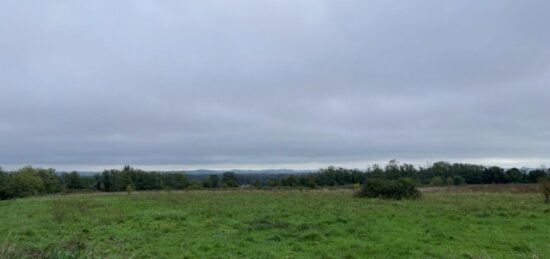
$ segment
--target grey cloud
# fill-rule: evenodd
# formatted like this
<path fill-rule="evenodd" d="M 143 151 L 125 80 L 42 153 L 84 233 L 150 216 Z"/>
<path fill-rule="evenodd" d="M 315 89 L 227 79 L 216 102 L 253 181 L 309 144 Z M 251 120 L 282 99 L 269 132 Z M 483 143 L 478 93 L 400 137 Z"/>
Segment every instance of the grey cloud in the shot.
<path fill-rule="evenodd" d="M 546 1 L 495 1 L 435 1 L 229 1 L 2 1 L 0 7 L 0 164 L 97 165 L 107 164 L 184 165 L 309 163 L 320 162 L 326 163 L 356 160 L 374 161 L 395 158 L 412 161 L 473 158 L 481 160 L 495 158 L 542 162 L 550 156 L 550 127 L 548 101 L 550 94 L 550 3 Z"/>

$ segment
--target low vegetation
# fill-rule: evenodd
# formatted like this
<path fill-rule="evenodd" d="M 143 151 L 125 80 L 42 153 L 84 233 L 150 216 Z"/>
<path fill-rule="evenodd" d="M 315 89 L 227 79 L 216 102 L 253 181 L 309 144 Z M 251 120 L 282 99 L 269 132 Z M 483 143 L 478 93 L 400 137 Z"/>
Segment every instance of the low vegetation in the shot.
<path fill-rule="evenodd" d="M 416 186 L 452 186 L 488 184 L 527 183 L 536 183 L 539 178 L 548 178 L 550 171 L 542 168 L 530 170 L 513 168 L 505 169 L 494 166 L 487 167 L 479 165 L 455 163 L 438 162 L 426 167 L 417 167 L 392 160 L 384 167 L 375 165 L 364 170 L 329 167 L 315 172 L 291 175 L 279 174 L 266 175 L 258 174 L 236 174 L 232 172 L 226 172 L 222 174 L 202 175 L 189 175 L 182 172 L 148 172 L 127 166 L 120 170 L 106 170 L 98 174 L 86 176 L 81 175 L 76 172 L 64 173 L 59 173 L 52 169 L 47 169 L 27 167 L 11 172 L 0 172 L 0 199 L 7 199 L 53 193 L 81 191 L 119 192 L 131 191 L 203 189 L 234 188 L 238 187 L 257 188 L 306 188 L 310 189 L 343 186 L 350 186 L 361 185 L 372 179 L 380 179 L 394 181 L 405 178 Z"/>
<path fill-rule="evenodd" d="M 542 202 L 538 193 L 426 193 L 418 200 L 363 199 L 354 197 L 352 190 L 236 190 L 213 190 L 192 191 L 132 192 L 59 195 L 0 201 L 0 258 L 280 258 L 550 258 L 550 206 Z"/>
<path fill-rule="evenodd" d="M 405 199 L 415 199 L 420 198 L 421 194 L 420 192 L 410 180 L 404 179 L 394 180 L 374 179 L 370 179 L 365 182 L 362 188 L 358 193 L 358 197 L 379 198 L 394 199 L 398 200 Z"/>

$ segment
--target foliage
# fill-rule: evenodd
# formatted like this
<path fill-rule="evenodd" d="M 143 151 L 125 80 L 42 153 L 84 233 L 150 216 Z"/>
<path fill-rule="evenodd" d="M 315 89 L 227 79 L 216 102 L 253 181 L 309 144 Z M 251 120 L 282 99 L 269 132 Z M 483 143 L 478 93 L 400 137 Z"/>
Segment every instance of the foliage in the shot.
<path fill-rule="evenodd" d="M 203 181 L 203 187 L 208 188 L 216 188 L 220 187 L 220 181 L 218 175 L 210 175 L 205 179 Z"/>
<path fill-rule="evenodd" d="M 222 175 L 222 179 L 221 182 L 223 187 L 238 187 L 239 185 L 236 174 L 233 172 L 226 172 Z"/>
<path fill-rule="evenodd" d="M 30 170 L 33 170 L 38 174 L 42 181 L 44 188 L 44 192 L 47 193 L 57 193 L 62 191 L 62 187 L 63 187 L 61 180 L 56 174 L 54 169 L 50 169 L 32 168 L 29 167 Z"/>
<path fill-rule="evenodd" d="M 9 196 L 14 197 L 25 197 L 39 194 L 44 193 L 45 189 L 45 185 L 41 176 L 38 171 L 31 167 L 24 167 L 10 175 L 8 190 Z"/>
<path fill-rule="evenodd" d="M 70 173 L 65 173 L 61 175 L 62 181 L 64 184 L 65 188 L 73 190 L 85 189 L 85 183 L 83 178 L 76 172 L 74 171 Z"/>
<path fill-rule="evenodd" d="M 3 172 L 1 168 L 0 169 L 0 200 L 6 199 L 10 198 L 9 189 L 9 183 L 10 177 L 7 173 Z"/>
<path fill-rule="evenodd" d="M 462 176 L 458 175 L 454 177 L 454 185 L 461 185 L 465 184 L 465 180 Z"/>
<path fill-rule="evenodd" d="M 185 188 L 188 190 L 199 190 L 203 189 L 203 184 L 198 180 L 192 180 L 188 186 Z"/>
<path fill-rule="evenodd" d="M 509 180 L 506 175 L 503 168 L 498 167 L 496 166 L 492 166 L 485 169 L 482 175 L 483 182 L 486 183 L 509 183 Z"/>
<path fill-rule="evenodd" d="M 541 177 L 548 176 L 548 170 L 541 168 L 533 170 L 511 168 L 506 170 L 496 166 L 486 167 L 479 165 L 458 163 L 438 162 L 425 167 L 416 167 L 410 164 L 392 160 L 385 166 L 374 165 L 364 170 L 343 168 L 331 166 L 314 172 L 291 174 L 237 174 L 233 172 L 226 172 L 222 174 L 200 175 L 188 175 L 183 172 L 148 172 L 127 166 L 119 170 L 115 169 L 107 170 L 97 174 L 85 176 L 75 172 L 57 174 L 54 169 L 46 169 L 26 167 L 14 172 L 4 173 L 0 172 L 0 199 L 5 199 L 51 193 L 56 193 L 66 190 L 70 191 L 89 190 L 108 192 L 125 192 L 128 185 L 132 185 L 135 191 L 156 190 L 175 190 L 228 187 L 233 188 L 242 185 L 250 185 L 257 188 L 268 187 L 272 188 L 285 187 L 314 189 L 319 187 L 342 186 L 351 186 L 363 184 L 370 179 L 383 179 L 392 180 L 407 178 L 417 186 L 429 185 L 436 186 L 472 184 L 535 183 Z"/>
<path fill-rule="evenodd" d="M 525 173 L 520 170 L 516 168 L 509 168 L 511 169 L 507 169 L 505 173 L 509 181 L 513 183 L 518 183 L 524 181 L 525 175 Z"/>
<path fill-rule="evenodd" d="M 530 172 L 528 176 L 528 182 L 536 183 L 541 178 L 545 178 L 549 177 L 549 173 L 546 171 L 542 169 L 535 169 Z"/>
<path fill-rule="evenodd" d="M 99 190 L 110 192 L 117 191 L 125 191 L 127 186 L 131 184 L 136 191 L 169 189 L 174 190 L 182 190 L 189 186 L 189 181 L 185 175 L 181 173 L 169 173 L 147 172 L 127 166 L 120 170 L 106 170 L 100 175 L 102 176 L 95 179 L 99 182 L 93 185 L 99 187 Z"/>
<path fill-rule="evenodd" d="M 261 189 L 261 183 L 259 179 L 256 179 L 253 184 L 254 187 L 259 189 L 260 187 Z"/>
<path fill-rule="evenodd" d="M 297 184 L 306 187 L 314 188 L 317 186 L 332 186 L 362 184 L 369 179 L 388 179 L 393 180 L 403 178 L 408 178 L 426 185 L 442 186 L 447 185 L 480 184 L 505 183 L 536 183 L 537 178 L 548 173 L 542 169 L 530 170 L 522 170 L 515 168 L 505 170 L 496 166 L 486 167 L 479 165 L 459 163 L 437 162 L 429 166 L 417 168 L 410 164 L 404 163 L 400 163 L 396 160 L 392 160 L 384 167 L 374 165 L 363 171 L 356 169 L 347 169 L 333 166 L 320 170 L 315 173 L 296 175 L 286 175 L 272 178 L 265 181 L 267 186 L 273 187 L 280 186 L 296 186 Z"/>
<path fill-rule="evenodd" d="M 455 179 L 454 181 L 454 177 L 450 176 L 446 178 L 446 185 L 454 185 Z"/>
<path fill-rule="evenodd" d="M 366 181 L 361 190 L 358 194 L 361 197 L 376 198 L 380 197 L 383 198 L 400 200 L 401 199 L 416 199 L 422 196 L 420 192 L 411 181 L 404 179 L 393 180 L 375 179 L 370 179 Z"/>
<path fill-rule="evenodd" d="M 276 187 L 280 185 L 280 181 L 277 179 L 271 178 L 267 180 L 267 186 L 270 187 Z"/>
<path fill-rule="evenodd" d="M 127 184 L 126 191 L 128 194 L 131 194 L 134 190 L 135 189 L 132 184 L 129 184 L 128 186 Z"/>

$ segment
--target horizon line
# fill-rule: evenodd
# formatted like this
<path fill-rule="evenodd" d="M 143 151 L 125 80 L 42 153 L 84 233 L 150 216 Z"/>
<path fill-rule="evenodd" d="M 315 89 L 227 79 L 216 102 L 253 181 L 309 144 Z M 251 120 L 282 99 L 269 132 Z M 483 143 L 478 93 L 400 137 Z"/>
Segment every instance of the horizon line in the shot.
<path fill-rule="evenodd" d="M 255 171 L 268 170 L 293 170 L 297 171 L 308 170 L 317 170 L 321 168 L 326 168 L 330 166 L 358 169 L 363 169 L 371 167 L 375 165 L 385 165 L 393 159 L 386 159 L 384 160 L 356 160 L 332 162 L 315 162 L 281 163 L 222 163 L 200 164 L 134 164 L 130 163 L 110 164 L 91 164 L 81 163 L 67 164 L 45 163 L 12 164 L 0 165 L 0 168 L 7 170 L 16 170 L 26 166 L 45 168 L 52 168 L 61 171 L 98 172 L 113 169 L 118 169 L 127 165 L 147 171 L 195 171 L 199 170 L 222 171 L 247 170 Z M 476 164 L 484 166 L 498 166 L 506 168 L 510 168 L 514 167 L 521 168 L 545 168 L 550 159 L 535 158 L 521 159 L 499 158 L 465 158 L 461 159 L 406 159 L 402 160 L 396 159 L 399 163 L 413 164 L 416 168 L 430 165 L 436 162 L 442 161 L 451 163 L 461 163 Z"/>

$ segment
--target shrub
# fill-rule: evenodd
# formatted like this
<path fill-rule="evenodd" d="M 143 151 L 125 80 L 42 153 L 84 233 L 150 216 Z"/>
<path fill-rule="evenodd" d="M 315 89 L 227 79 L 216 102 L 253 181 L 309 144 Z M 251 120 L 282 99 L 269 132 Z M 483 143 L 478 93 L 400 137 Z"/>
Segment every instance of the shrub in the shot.
<path fill-rule="evenodd" d="M 454 179 L 454 185 L 461 185 L 465 184 L 465 179 L 461 176 L 455 176 Z"/>
<path fill-rule="evenodd" d="M 367 180 L 358 194 L 359 197 L 377 198 L 398 199 L 396 200 L 405 199 L 415 199 L 420 198 L 421 194 L 420 192 L 411 181 L 405 179 L 393 180 L 371 179 Z"/>
<path fill-rule="evenodd" d="M 539 189 L 542 194 L 543 194 L 545 201 L 546 202 L 550 202 L 550 179 L 546 177 L 542 177 L 538 179 L 539 185 Z"/>
<path fill-rule="evenodd" d="M 398 178 L 401 180 L 407 181 L 414 185 L 415 187 L 419 187 L 423 185 L 421 181 L 417 178 L 408 177 L 404 177 L 402 178 Z"/>
<path fill-rule="evenodd" d="M 134 191 L 134 187 L 130 184 L 128 186 L 127 184 L 126 190 L 128 194 L 130 194 Z"/>

